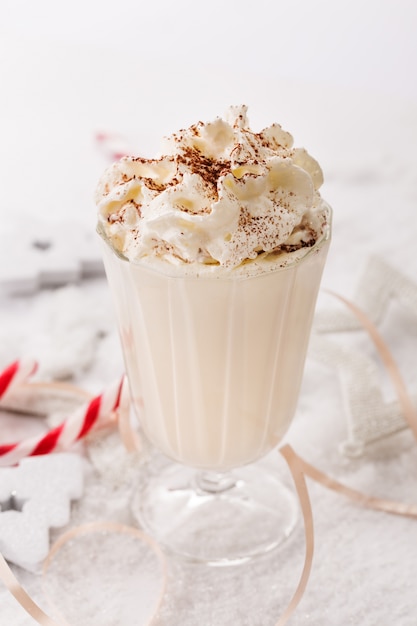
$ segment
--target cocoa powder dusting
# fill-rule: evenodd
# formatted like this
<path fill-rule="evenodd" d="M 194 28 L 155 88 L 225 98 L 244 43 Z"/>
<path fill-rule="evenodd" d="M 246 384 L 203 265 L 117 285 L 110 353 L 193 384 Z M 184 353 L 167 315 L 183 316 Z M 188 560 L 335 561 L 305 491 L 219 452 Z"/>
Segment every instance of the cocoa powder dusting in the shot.
<path fill-rule="evenodd" d="M 230 160 L 215 160 L 202 154 L 197 148 L 187 147 L 177 156 L 178 163 L 182 164 L 189 168 L 192 173 L 198 175 L 203 179 L 205 183 L 211 186 L 216 190 L 219 177 L 231 172 L 231 164 Z"/>

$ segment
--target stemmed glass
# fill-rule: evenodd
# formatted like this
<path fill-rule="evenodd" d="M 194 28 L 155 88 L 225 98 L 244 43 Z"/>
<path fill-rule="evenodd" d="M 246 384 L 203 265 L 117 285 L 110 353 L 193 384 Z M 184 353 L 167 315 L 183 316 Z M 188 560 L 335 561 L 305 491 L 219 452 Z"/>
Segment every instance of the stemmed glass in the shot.
<path fill-rule="evenodd" d="M 288 254 L 272 254 L 229 271 L 208 267 L 198 272 L 194 267 L 176 266 L 160 259 L 152 261 L 130 261 L 114 249 L 100 228 L 106 272 L 114 300 L 133 405 L 146 437 L 167 459 L 166 464 L 147 475 L 144 487 L 138 489 L 133 505 L 134 512 L 143 527 L 167 549 L 193 560 L 216 564 L 235 563 L 272 549 L 288 537 L 297 520 L 297 507 L 292 494 L 273 472 L 256 462 L 280 444 L 293 418 L 297 403 L 316 300 L 330 239 L 330 208 L 326 231 L 313 247 Z"/>

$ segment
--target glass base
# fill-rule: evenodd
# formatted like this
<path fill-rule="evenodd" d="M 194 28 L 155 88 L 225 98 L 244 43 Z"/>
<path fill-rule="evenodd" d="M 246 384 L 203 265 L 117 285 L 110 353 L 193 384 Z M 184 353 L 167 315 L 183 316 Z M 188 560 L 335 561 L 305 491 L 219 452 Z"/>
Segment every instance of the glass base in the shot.
<path fill-rule="evenodd" d="M 298 507 L 294 496 L 277 477 L 258 465 L 247 466 L 226 474 L 199 471 L 173 463 L 159 474 L 150 478 L 143 490 L 137 492 L 132 505 L 133 514 L 144 530 L 167 550 L 192 561 L 216 565 L 236 564 L 273 550 L 287 539 L 296 525 L 298 514 Z"/>

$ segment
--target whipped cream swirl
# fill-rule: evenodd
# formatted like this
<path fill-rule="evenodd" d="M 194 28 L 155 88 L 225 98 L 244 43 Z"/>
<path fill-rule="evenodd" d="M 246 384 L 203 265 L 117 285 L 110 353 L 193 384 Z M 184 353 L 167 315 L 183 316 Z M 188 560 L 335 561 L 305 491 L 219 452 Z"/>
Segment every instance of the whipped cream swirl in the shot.
<path fill-rule="evenodd" d="M 312 246 L 324 231 L 327 217 L 326 206 L 318 191 L 323 181 L 320 165 L 302 148 L 293 148 L 293 137 L 276 123 L 256 134 L 250 130 L 247 119 L 247 106 L 230 107 L 224 119 L 219 118 L 209 123 L 200 122 L 173 135 L 165 141 L 163 156 L 155 159 L 124 157 L 105 171 L 96 192 L 99 220 L 106 235 L 115 249 L 132 261 L 148 257 L 157 257 L 178 264 L 187 263 L 212 264 L 230 268 L 271 253 L 290 252 Z"/>

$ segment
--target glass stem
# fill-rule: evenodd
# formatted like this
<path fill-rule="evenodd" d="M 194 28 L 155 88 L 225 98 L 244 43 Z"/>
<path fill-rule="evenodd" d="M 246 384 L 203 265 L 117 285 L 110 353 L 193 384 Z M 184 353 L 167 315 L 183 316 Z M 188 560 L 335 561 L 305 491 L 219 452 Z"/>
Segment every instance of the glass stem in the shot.
<path fill-rule="evenodd" d="M 203 492 L 212 494 L 223 493 L 233 488 L 236 484 L 237 480 L 231 472 L 200 471 L 195 478 L 196 487 Z"/>

